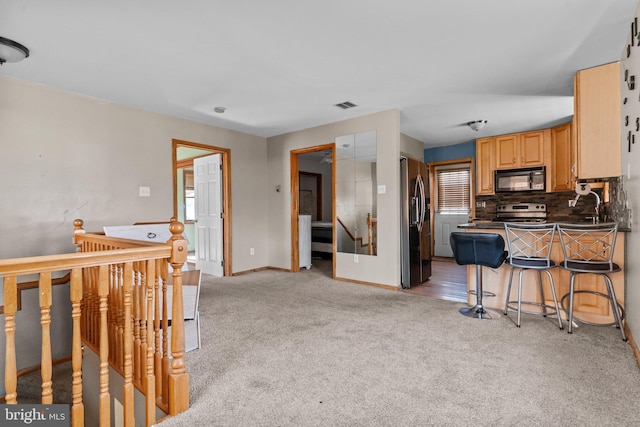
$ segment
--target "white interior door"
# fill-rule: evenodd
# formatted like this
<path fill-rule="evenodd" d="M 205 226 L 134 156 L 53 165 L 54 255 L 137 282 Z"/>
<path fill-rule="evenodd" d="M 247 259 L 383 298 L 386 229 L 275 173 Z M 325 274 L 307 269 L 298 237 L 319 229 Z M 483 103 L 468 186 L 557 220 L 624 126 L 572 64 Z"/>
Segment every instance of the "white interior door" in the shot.
<path fill-rule="evenodd" d="M 434 256 L 445 257 L 453 257 L 453 252 L 449 241 L 451 233 L 458 231 L 458 225 L 469 222 L 469 217 L 471 198 L 471 164 L 467 162 L 455 163 L 446 162 L 445 164 L 434 164 L 435 175 L 433 208 L 435 208 L 433 229 L 434 249 Z"/>
<path fill-rule="evenodd" d="M 219 277 L 223 276 L 223 254 L 222 184 L 221 161 L 221 154 L 215 154 L 210 156 L 194 159 L 195 214 L 195 232 L 196 268 L 207 274 L 215 275 Z"/>
<path fill-rule="evenodd" d="M 468 214 L 460 215 L 449 214 L 445 215 L 436 212 L 434 216 L 434 256 L 445 257 L 453 257 L 453 252 L 449 242 L 451 232 L 459 231 L 457 225 L 467 223 L 469 218 Z"/>

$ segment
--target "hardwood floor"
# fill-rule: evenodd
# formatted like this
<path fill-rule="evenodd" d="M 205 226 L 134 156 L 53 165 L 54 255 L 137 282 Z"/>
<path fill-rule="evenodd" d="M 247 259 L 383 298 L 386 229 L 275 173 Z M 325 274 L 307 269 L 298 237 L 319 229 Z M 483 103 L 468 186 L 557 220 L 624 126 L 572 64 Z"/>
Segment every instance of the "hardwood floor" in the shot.
<path fill-rule="evenodd" d="M 458 265 L 453 258 L 435 257 L 432 260 L 432 275 L 428 281 L 423 284 L 402 291 L 404 292 L 418 295 L 429 296 L 435 298 L 459 302 L 467 302 L 466 266 Z"/>
<path fill-rule="evenodd" d="M 432 275 L 428 281 L 421 285 L 415 286 L 411 289 L 401 290 L 403 292 L 446 300 L 460 302 L 467 302 L 466 267 L 456 264 L 453 258 L 434 257 L 432 261 Z M 312 264 L 315 271 L 319 270 L 328 277 L 332 277 L 332 259 L 325 259 L 314 256 L 312 259 Z"/>

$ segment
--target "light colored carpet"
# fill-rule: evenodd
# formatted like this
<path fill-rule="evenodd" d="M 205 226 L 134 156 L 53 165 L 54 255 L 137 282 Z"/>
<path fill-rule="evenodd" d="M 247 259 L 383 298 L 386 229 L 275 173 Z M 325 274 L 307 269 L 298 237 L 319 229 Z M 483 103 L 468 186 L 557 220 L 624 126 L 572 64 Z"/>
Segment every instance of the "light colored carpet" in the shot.
<path fill-rule="evenodd" d="M 351 426 L 504 425 L 625 426 L 638 425 L 640 418 L 640 370 L 628 344 L 622 341 L 617 328 L 580 325 L 572 335 L 558 329 L 553 319 L 524 315 L 520 329 L 508 318 L 483 321 L 464 317 L 457 312 L 464 304 L 330 280 L 326 267 L 295 273 L 266 271 L 228 278 L 203 277 L 200 301 L 203 348 L 186 354 L 191 387 L 191 409 L 159 424 L 163 427 L 180 426 Z"/>

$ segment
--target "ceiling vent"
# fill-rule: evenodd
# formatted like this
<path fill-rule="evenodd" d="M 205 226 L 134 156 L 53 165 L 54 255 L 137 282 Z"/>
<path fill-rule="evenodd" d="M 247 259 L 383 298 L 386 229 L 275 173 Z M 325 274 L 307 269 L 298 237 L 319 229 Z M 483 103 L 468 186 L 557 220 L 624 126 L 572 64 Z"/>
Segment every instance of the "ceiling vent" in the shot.
<path fill-rule="evenodd" d="M 352 108 L 357 106 L 357 105 L 349 101 L 347 101 L 340 103 L 334 105 L 342 109 L 347 109 Z"/>

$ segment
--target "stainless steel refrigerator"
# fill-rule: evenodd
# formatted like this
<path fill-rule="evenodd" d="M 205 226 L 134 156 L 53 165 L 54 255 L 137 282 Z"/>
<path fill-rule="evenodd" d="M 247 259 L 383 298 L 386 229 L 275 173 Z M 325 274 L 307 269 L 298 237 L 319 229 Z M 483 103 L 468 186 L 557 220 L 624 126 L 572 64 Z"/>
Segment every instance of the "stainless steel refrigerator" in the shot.
<path fill-rule="evenodd" d="M 430 215 L 429 209 L 430 203 L 429 179 L 427 167 L 423 162 L 404 157 L 400 159 L 401 180 L 401 267 L 401 286 L 406 289 L 425 282 L 431 275 L 431 238 Z"/>

